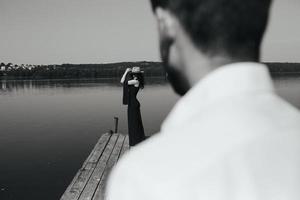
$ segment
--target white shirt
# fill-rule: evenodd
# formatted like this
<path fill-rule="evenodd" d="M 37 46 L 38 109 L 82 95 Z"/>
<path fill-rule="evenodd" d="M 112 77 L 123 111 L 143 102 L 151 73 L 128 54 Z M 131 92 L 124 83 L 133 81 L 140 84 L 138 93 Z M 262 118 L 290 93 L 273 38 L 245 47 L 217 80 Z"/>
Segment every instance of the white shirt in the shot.
<path fill-rule="evenodd" d="M 266 66 L 255 63 L 237 63 L 222 67 L 209 74 L 187 93 L 176 105 L 163 124 L 160 133 L 152 137 L 140 145 L 131 149 L 121 160 L 112 172 L 108 185 L 107 194 L 107 200 L 296 200 L 300 200 L 300 116 L 299 111 L 274 93 L 273 84 Z"/>

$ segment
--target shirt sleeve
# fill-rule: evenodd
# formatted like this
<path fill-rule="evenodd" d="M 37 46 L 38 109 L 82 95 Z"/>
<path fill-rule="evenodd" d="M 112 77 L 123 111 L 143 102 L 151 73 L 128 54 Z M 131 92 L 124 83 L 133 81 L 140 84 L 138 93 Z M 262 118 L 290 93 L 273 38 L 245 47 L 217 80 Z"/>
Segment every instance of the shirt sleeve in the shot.
<path fill-rule="evenodd" d="M 138 173 L 133 172 L 136 171 L 128 165 L 127 167 L 125 163 L 119 163 L 113 170 L 110 176 L 107 184 L 106 195 L 106 200 L 137 200 L 146 199 L 140 182 L 137 177 Z"/>

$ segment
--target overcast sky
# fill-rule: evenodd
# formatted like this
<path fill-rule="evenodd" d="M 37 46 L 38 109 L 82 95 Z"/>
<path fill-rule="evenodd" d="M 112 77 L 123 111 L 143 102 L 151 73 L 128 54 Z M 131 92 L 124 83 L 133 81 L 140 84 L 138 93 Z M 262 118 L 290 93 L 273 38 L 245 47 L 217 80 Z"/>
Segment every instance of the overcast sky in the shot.
<path fill-rule="evenodd" d="M 159 61 L 156 28 L 155 22 L 153 18 L 148 0 L 0 0 L 0 61 L 5 63 L 10 62 L 20 64 L 50 64 L 73 63 L 102 63 L 124 61 L 139 61 L 143 60 L 152 61 Z M 270 25 L 263 46 L 263 61 L 300 62 L 300 0 L 275 0 L 273 6 Z"/>

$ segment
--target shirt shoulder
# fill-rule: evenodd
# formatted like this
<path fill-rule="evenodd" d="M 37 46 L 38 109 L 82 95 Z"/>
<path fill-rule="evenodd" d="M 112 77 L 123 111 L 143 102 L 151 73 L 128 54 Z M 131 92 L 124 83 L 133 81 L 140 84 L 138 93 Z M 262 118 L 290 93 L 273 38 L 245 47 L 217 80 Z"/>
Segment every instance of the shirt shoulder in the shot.
<path fill-rule="evenodd" d="M 120 200 L 118 199 L 128 200 L 143 199 L 150 198 L 154 193 L 148 190 L 149 186 L 153 181 L 150 179 L 155 177 L 150 175 L 155 174 L 154 166 L 158 163 L 155 159 L 159 157 L 154 155 L 155 153 L 155 147 L 160 140 L 160 135 L 156 135 L 134 147 L 131 147 L 129 151 L 124 154 L 117 164 L 113 169 L 109 177 L 107 185 L 106 195 L 108 200 Z"/>

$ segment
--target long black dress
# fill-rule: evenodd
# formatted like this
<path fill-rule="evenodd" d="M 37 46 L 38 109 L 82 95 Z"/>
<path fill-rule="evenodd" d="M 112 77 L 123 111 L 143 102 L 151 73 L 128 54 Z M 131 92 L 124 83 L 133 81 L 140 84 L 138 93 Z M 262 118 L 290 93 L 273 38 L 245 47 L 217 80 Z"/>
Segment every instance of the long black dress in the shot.
<path fill-rule="evenodd" d="M 129 140 L 129 144 L 130 146 L 134 146 L 143 141 L 145 138 L 144 130 L 142 120 L 140 109 L 140 104 L 136 97 L 138 92 L 140 88 L 133 85 L 128 85 L 128 80 L 124 83 L 126 84 L 128 88 L 128 128 Z"/>

